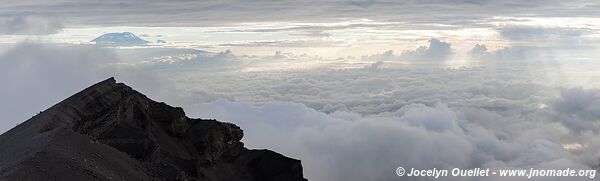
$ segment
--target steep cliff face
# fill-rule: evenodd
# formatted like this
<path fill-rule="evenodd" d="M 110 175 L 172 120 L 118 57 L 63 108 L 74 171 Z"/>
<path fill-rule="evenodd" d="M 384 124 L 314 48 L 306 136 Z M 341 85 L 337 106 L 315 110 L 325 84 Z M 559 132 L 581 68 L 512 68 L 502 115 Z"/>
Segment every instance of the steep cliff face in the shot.
<path fill-rule="evenodd" d="M 269 181 L 304 180 L 300 161 L 289 158 L 270 150 L 247 150 L 240 141 L 244 133 L 237 125 L 210 120 L 188 118 L 182 109 L 156 102 L 127 86 L 111 78 L 92 86 L 37 115 L 0 136 L 0 180 L 195 180 L 218 181 L 222 180 Z"/>

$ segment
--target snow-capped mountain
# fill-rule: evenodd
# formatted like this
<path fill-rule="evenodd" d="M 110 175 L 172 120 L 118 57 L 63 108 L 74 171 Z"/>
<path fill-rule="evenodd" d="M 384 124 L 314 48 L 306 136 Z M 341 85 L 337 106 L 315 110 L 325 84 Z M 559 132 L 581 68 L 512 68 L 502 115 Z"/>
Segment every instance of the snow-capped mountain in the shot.
<path fill-rule="evenodd" d="M 92 40 L 90 41 L 97 43 L 95 44 L 112 45 L 122 46 L 141 45 L 146 44 L 151 42 L 142 39 L 130 32 L 123 32 L 121 33 L 107 33 L 100 36 Z"/>

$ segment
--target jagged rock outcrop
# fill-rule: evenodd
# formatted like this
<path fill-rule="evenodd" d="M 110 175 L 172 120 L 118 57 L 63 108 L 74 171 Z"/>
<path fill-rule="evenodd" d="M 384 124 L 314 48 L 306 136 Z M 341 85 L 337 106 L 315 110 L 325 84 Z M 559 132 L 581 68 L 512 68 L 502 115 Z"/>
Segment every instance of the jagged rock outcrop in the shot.
<path fill-rule="evenodd" d="M 227 181 L 291 181 L 304 180 L 300 161 L 289 158 L 269 150 L 247 150 L 240 141 L 244 132 L 234 124 L 219 122 L 215 120 L 195 119 L 186 117 L 183 109 L 156 102 L 129 87 L 111 78 L 94 85 L 44 111 L 0 136 L 0 180 L 176 180 Z"/>

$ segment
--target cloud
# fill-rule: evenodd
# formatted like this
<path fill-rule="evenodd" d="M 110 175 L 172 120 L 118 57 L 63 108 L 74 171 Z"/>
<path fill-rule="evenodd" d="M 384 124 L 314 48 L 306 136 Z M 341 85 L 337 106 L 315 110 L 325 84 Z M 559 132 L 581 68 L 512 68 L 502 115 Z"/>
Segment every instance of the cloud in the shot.
<path fill-rule="evenodd" d="M 544 40 L 548 41 L 565 40 L 571 40 L 580 38 L 583 33 L 581 30 L 560 28 L 544 28 L 540 27 L 518 26 L 511 26 L 507 27 L 504 27 L 499 30 L 500 35 L 510 40 L 515 40 L 520 41 L 527 40 L 531 41 L 533 40 L 540 41 Z"/>
<path fill-rule="evenodd" d="M 289 35 L 309 36 L 307 37 L 329 37 L 333 35 L 331 34 L 321 30 L 308 30 L 310 31 L 299 33 L 292 33 Z"/>
<path fill-rule="evenodd" d="M 19 35 L 38 35 L 53 34 L 57 33 L 62 30 L 63 26 L 59 20 L 55 18 L 50 18 L 42 16 L 36 16 L 21 15 L 17 16 L 0 16 L 0 34 Z"/>
<path fill-rule="evenodd" d="M 454 110 L 443 104 L 428 106 L 420 104 L 408 104 L 389 116 L 374 115 L 365 116 L 343 111 L 326 114 L 296 103 L 278 102 L 269 103 L 262 106 L 254 106 L 243 103 L 220 100 L 214 102 L 196 105 L 185 109 L 194 116 L 215 118 L 230 121 L 241 126 L 245 131 L 244 143 L 252 148 L 272 148 L 293 157 L 302 159 L 305 173 L 309 179 L 318 180 L 389 180 L 398 179 L 394 171 L 397 166 L 408 168 L 435 168 L 439 169 L 489 167 L 493 169 L 508 168 L 563 168 L 567 166 L 574 168 L 588 168 L 592 166 L 580 161 L 578 157 L 564 149 L 561 144 L 551 137 L 543 137 L 551 135 L 564 135 L 560 128 L 547 123 L 523 123 L 515 122 L 507 123 L 520 129 L 510 134 L 491 129 L 464 115 L 474 113 L 478 111 L 460 111 Z M 453 180 L 464 180 L 459 177 L 448 177 L 442 179 Z M 422 178 L 407 178 L 411 180 L 431 180 L 423 176 Z"/>
<path fill-rule="evenodd" d="M 491 55 L 487 48 L 485 44 L 476 44 L 472 49 L 467 52 L 467 55 L 472 59 L 477 60 L 481 60 L 490 57 Z"/>
<path fill-rule="evenodd" d="M 184 109 L 192 116 L 217 119 L 238 124 L 246 131 L 244 141 L 248 147 L 273 149 L 303 161 L 306 177 L 315 180 L 386 180 L 399 179 L 394 173 L 394 169 L 399 166 L 422 168 L 471 168 L 475 167 L 508 168 L 595 168 L 600 157 L 596 151 L 600 146 L 600 137 L 594 125 L 597 118 L 594 114 L 597 95 L 594 90 L 562 91 L 557 87 L 565 84 L 551 84 L 552 77 L 545 77 L 547 72 L 539 70 L 540 62 L 520 64 L 483 64 L 492 66 L 453 68 L 442 68 L 435 66 L 394 66 L 394 60 L 383 63 L 379 61 L 365 68 L 347 69 L 316 69 L 285 71 L 232 72 L 216 74 L 169 74 L 177 77 L 184 90 L 201 92 L 206 98 L 194 105 L 183 105 Z M 488 52 L 481 44 L 477 49 L 481 52 Z M 506 178 L 490 178 L 494 180 L 506 180 Z M 214 101 L 215 97 L 227 98 Z M 445 178 L 460 180 L 465 178 Z"/>
<path fill-rule="evenodd" d="M 393 171 L 398 166 L 403 165 L 408 167 L 425 168 L 432 166 L 445 167 L 452 165 L 461 167 L 470 165 L 470 155 L 475 148 L 465 138 L 465 134 L 459 127 L 456 121 L 454 113 L 442 105 L 435 107 L 416 105 L 412 108 L 406 108 L 405 112 L 396 117 L 387 118 L 373 117 L 366 117 L 346 112 L 339 112 L 329 115 L 321 113 L 300 104 L 286 103 L 272 103 L 259 107 L 255 107 L 245 104 L 221 100 L 212 103 L 199 105 L 193 109 L 196 115 L 203 117 L 214 117 L 219 119 L 232 121 L 245 129 L 247 134 L 243 141 L 252 147 L 263 148 L 272 148 L 297 158 L 302 158 L 305 172 L 309 179 L 318 180 L 386 180 L 398 178 Z M 241 114 L 229 114 L 231 110 Z M 433 121 L 423 123 L 418 121 Z"/>
<path fill-rule="evenodd" d="M 530 62 L 537 61 L 544 61 L 550 64 L 560 60 L 593 59 L 595 56 L 594 50 L 598 48 L 595 47 L 595 40 L 586 37 L 592 36 L 594 31 L 586 28 L 565 28 L 555 27 L 517 26 L 499 26 L 498 33 L 507 41 L 509 46 L 493 51 L 489 51 L 485 44 L 476 44 L 471 50 L 467 51 L 467 57 L 473 60 L 522 61 Z"/>
<path fill-rule="evenodd" d="M 398 60 L 399 58 L 393 50 L 389 50 L 379 54 L 375 54 L 367 56 L 362 56 L 361 59 L 367 61 L 387 61 Z"/>
<path fill-rule="evenodd" d="M 463 70 L 441 69 L 429 65 L 421 67 L 401 67 L 387 68 L 395 65 L 393 62 L 382 63 L 375 63 L 376 68 L 356 69 L 317 69 L 282 71 L 268 71 L 264 73 L 258 72 L 239 77 L 239 72 L 223 73 L 219 75 L 203 74 L 202 80 L 184 73 L 177 77 L 187 80 L 194 80 L 195 84 L 185 86 L 188 91 L 201 91 L 211 94 L 227 95 L 226 97 L 241 101 L 260 104 L 272 101 L 292 101 L 302 103 L 314 109 L 328 113 L 341 109 L 362 114 L 374 114 L 392 112 L 407 104 L 414 103 L 431 104 L 444 100 L 453 105 L 461 105 L 500 110 L 530 103 L 522 103 L 516 100 L 527 100 L 530 94 L 535 94 L 540 89 L 544 87 L 545 81 L 530 81 L 528 72 L 514 68 L 507 68 L 513 73 L 505 74 L 503 69 L 473 68 Z M 227 92 L 218 91 L 217 87 Z"/>
<path fill-rule="evenodd" d="M 437 39 L 433 38 L 429 40 L 429 46 L 421 46 L 414 50 L 409 50 L 403 51 L 400 57 L 401 59 L 414 60 L 438 61 L 446 60 L 453 54 L 451 48 L 451 43 L 443 42 Z"/>
<path fill-rule="evenodd" d="M 76 46 L 66 45 L 54 45 L 25 42 L 16 45 L 0 55 L 0 83 L 2 87 L 0 91 L 0 113 L 3 117 L 3 121 L 0 125 L 0 132 L 4 132 L 15 125 L 46 109 L 73 94 L 95 83 L 110 77 L 115 77 L 120 81 L 124 82 L 151 96 L 161 98 L 172 90 L 174 94 L 166 97 L 175 98 L 169 100 L 177 100 L 174 92 L 166 82 L 148 72 L 143 72 L 136 68 L 124 64 L 115 53 L 108 49 L 99 48 L 94 46 L 80 45 Z"/>
<path fill-rule="evenodd" d="M 158 35 L 145 34 L 141 34 L 137 36 L 142 37 L 155 38 L 159 38 L 164 36 L 163 35 L 157 34 Z"/>
<path fill-rule="evenodd" d="M 554 107 L 559 114 L 563 124 L 577 132 L 588 130 L 591 130 L 596 132 L 600 131 L 600 110 L 600 90 L 595 89 L 587 90 L 580 88 L 563 89 L 560 95 L 560 99 L 557 100 Z"/>
<path fill-rule="evenodd" d="M 554 55 L 552 49 L 548 47 L 522 46 L 514 46 L 503 48 L 495 51 L 489 52 L 485 44 L 476 44 L 472 49 L 467 52 L 468 56 L 471 60 L 499 61 L 549 61 L 553 60 Z"/>
<path fill-rule="evenodd" d="M 224 72 L 236 70 L 240 70 L 248 64 L 250 60 L 248 57 L 234 55 L 232 51 L 228 50 L 216 53 L 193 50 L 166 50 L 161 52 L 165 54 L 163 55 L 138 57 L 138 60 L 134 64 L 146 70 L 159 70 L 180 69 L 182 68 L 200 70 L 206 72 Z M 145 50 L 140 50 L 132 54 L 140 54 L 145 55 Z"/>
<path fill-rule="evenodd" d="M 333 47 L 338 46 L 346 42 L 342 41 L 335 41 L 315 40 L 275 40 L 271 41 L 255 41 L 245 42 L 231 43 L 219 44 L 219 46 L 226 47 Z"/>
<path fill-rule="evenodd" d="M 193 1 L 179 0 L 166 3 L 160 0 L 148 0 L 142 3 L 123 0 L 109 1 L 87 0 L 74 0 L 52 1 L 33 0 L 16 4 L 7 4 L 0 6 L 0 11 L 6 13 L 29 12 L 36 12 L 43 15 L 50 14 L 62 17 L 69 17 L 68 23 L 78 25 L 88 25 L 92 24 L 101 25 L 130 26 L 144 25 L 149 26 L 163 25 L 168 26 L 199 26 L 208 23 L 274 21 L 323 21 L 343 18 L 348 19 L 360 19 L 364 18 L 385 21 L 410 22 L 414 24 L 426 24 L 439 23 L 459 25 L 483 26 L 481 22 L 490 17 L 501 16 L 508 14 L 534 16 L 554 16 L 558 13 L 564 16 L 584 16 L 592 17 L 599 14 L 594 9 L 599 3 L 581 0 L 567 2 L 554 0 L 548 1 L 537 0 L 524 2 L 515 0 L 503 1 L 477 1 L 467 0 L 445 1 L 412 1 L 408 2 L 361 0 L 292 1 L 254 1 L 250 2 L 241 0 L 213 1 Z M 423 16 L 421 12 L 428 12 L 430 16 Z M 96 11 L 86 11 L 93 7 Z M 130 22 L 136 18 L 137 22 Z M 585 6 L 581 6 L 582 2 Z"/>
<path fill-rule="evenodd" d="M 367 61 L 443 61 L 449 59 L 453 54 L 450 43 L 443 42 L 435 38 L 430 38 L 428 46 L 420 46 L 413 50 L 405 50 L 399 55 L 392 50 L 389 50 L 379 54 L 374 54 L 366 56 L 362 56 L 360 60 Z"/>
<path fill-rule="evenodd" d="M 425 168 L 481 167 L 504 168 L 594 168 L 598 163 L 600 144 L 596 120 L 598 91 L 593 89 L 557 89 L 562 83 L 552 84 L 554 77 L 545 77 L 549 72 L 539 71 L 540 62 L 524 64 L 486 64 L 474 67 L 448 68 L 440 64 L 414 65 L 396 61 L 374 61 L 388 57 L 399 58 L 393 51 L 385 52 L 368 60 L 336 60 L 333 67 L 285 70 L 240 71 L 250 67 L 286 66 L 295 67 L 313 58 L 282 51 L 269 56 L 237 56 L 230 51 L 215 53 L 193 50 L 152 49 L 136 50 L 109 49 L 92 46 L 66 46 L 30 43 L 22 43 L 0 55 L 0 96 L 0 114 L 6 115 L 1 129 L 6 129 L 95 82 L 113 76 L 158 100 L 183 107 L 192 116 L 230 121 L 240 125 L 246 131 L 244 141 L 248 147 L 273 149 L 303 161 L 307 177 L 314 180 L 387 180 L 398 179 L 393 170 L 399 166 Z M 125 54 L 143 54 L 142 58 L 169 56 L 176 62 L 194 60 L 175 66 L 155 67 L 123 60 Z M 577 79 L 594 76 L 594 66 L 575 69 Z M 431 43 L 426 49 L 436 52 L 445 52 L 433 47 L 451 47 L 441 42 Z M 471 52 L 482 54 L 489 51 L 484 45 L 479 45 Z M 314 62 L 329 65 L 327 60 L 315 58 Z M 177 55 L 197 55 L 188 60 Z M 338 68 L 356 64 L 355 68 Z M 593 73 L 581 75 L 581 71 Z"/>

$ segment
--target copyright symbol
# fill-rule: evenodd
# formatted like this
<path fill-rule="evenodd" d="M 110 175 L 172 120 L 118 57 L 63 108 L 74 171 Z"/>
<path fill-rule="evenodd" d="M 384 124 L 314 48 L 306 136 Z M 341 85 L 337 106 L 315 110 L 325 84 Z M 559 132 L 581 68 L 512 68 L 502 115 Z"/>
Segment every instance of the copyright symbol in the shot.
<path fill-rule="evenodd" d="M 403 176 L 405 173 L 405 169 L 402 167 L 398 167 L 396 170 L 396 174 L 399 176 Z"/>

